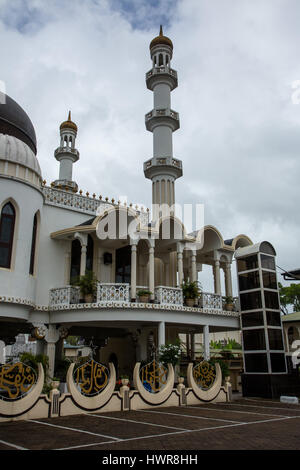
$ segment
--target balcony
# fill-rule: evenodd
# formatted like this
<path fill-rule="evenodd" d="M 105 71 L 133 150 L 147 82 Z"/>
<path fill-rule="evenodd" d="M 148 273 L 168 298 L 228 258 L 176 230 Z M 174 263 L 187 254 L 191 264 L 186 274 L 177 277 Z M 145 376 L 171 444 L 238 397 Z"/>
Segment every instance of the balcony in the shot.
<path fill-rule="evenodd" d="M 160 125 L 167 125 L 171 127 L 173 132 L 177 130 L 180 126 L 179 121 L 179 114 L 175 111 L 171 109 L 167 108 L 161 109 L 154 109 L 149 112 L 145 115 L 145 119 L 146 129 L 151 132 L 152 132 L 154 128 Z"/>
<path fill-rule="evenodd" d="M 155 85 L 163 80 L 163 82 L 165 82 L 169 83 L 171 91 L 175 89 L 178 85 L 178 81 L 177 72 L 173 69 L 167 66 L 161 66 L 159 67 L 154 67 L 149 71 L 146 74 L 146 84 L 148 89 L 153 90 Z"/>
<path fill-rule="evenodd" d="M 137 298 L 137 302 L 131 302 L 130 291 L 130 285 L 127 283 L 102 283 L 98 282 L 97 287 L 96 295 L 93 302 L 89 304 L 84 302 L 80 297 L 80 292 L 79 287 L 73 286 L 68 286 L 51 289 L 49 306 L 50 310 L 59 310 L 79 308 L 101 308 L 106 307 L 127 308 L 138 308 L 146 305 L 148 308 L 183 311 L 190 311 L 202 313 L 211 313 L 227 315 L 238 316 L 239 314 L 236 302 L 232 312 L 227 312 L 223 309 L 224 299 L 221 295 L 207 292 L 202 292 L 201 297 L 195 301 L 195 307 L 187 307 L 184 303 L 182 289 L 177 287 L 161 286 L 155 287 L 154 294 L 154 302 L 147 304 L 141 304 Z M 141 289 L 149 289 L 145 286 L 137 286 L 137 292 Z"/>

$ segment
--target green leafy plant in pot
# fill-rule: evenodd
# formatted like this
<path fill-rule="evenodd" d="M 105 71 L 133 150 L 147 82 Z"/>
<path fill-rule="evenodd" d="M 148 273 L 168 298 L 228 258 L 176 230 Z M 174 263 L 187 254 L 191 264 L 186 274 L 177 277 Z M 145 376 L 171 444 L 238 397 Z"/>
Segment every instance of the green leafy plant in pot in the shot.
<path fill-rule="evenodd" d="M 231 296 L 226 296 L 225 299 L 225 309 L 228 311 L 232 311 L 233 309 L 233 297 Z"/>
<path fill-rule="evenodd" d="M 150 296 L 152 293 L 148 290 L 142 289 L 138 291 L 137 294 L 139 298 L 139 301 L 143 303 L 148 303 L 149 301 Z"/>
<path fill-rule="evenodd" d="M 184 281 L 181 286 L 185 302 L 188 306 L 194 306 L 196 302 L 196 299 L 201 295 L 201 291 L 198 285 L 197 281 L 190 282 L 192 281 Z"/>
<path fill-rule="evenodd" d="M 86 303 L 90 303 L 94 301 L 93 300 L 96 294 L 97 288 L 97 279 L 94 274 L 93 271 L 87 271 L 85 275 L 81 275 L 76 281 L 75 279 L 74 285 L 76 285 L 80 287 L 80 291 Z"/>

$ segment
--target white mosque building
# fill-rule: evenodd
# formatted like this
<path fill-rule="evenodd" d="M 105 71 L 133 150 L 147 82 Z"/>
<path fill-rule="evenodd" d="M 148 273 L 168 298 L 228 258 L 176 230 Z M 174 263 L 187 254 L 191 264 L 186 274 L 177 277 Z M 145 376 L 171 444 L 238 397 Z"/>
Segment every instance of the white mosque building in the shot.
<path fill-rule="evenodd" d="M 37 341 L 37 351 L 49 355 L 50 374 L 54 375 L 55 359 L 60 357 L 64 339 L 69 335 L 79 336 L 98 347 L 101 362 L 113 361 L 119 371 L 132 370 L 136 360 L 147 360 L 152 350 L 167 342 L 174 342 L 179 335 L 187 335 L 192 346 L 196 334 L 203 334 L 204 356 L 209 358 L 209 333 L 240 330 L 240 315 L 237 305 L 232 311 L 224 308 L 224 296 L 232 297 L 232 264 L 236 249 L 252 245 L 252 241 L 245 235 L 237 235 L 226 241 L 215 226 L 205 226 L 192 233 L 187 233 L 180 219 L 174 214 L 175 192 L 176 179 L 183 176 L 183 163 L 173 155 L 172 135 L 179 127 L 179 114 L 171 108 L 171 93 L 177 86 L 177 73 L 171 66 L 173 51 L 172 41 L 164 35 L 161 28 L 160 34 L 152 40 L 150 45 L 151 69 L 146 74 L 146 87 L 153 91 L 153 109 L 145 115 L 146 129 L 153 133 L 153 156 L 144 162 L 144 176 L 152 181 L 152 211 L 94 195 L 82 194 L 72 176 L 73 164 L 80 165 L 80 155 L 76 147 L 77 127 L 70 115 L 60 126 L 59 144 L 53 155 L 59 163 L 59 177 L 48 186 L 45 181 L 39 164 L 35 131 L 30 119 L 23 109 L 9 96 L 5 96 L 5 104 L 0 104 L 0 340 L 11 345 L 19 333 L 32 335 Z M 203 292 L 191 307 L 186 304 L 181 286 L 183 281 L 201 281 L 202 265 L 210 265 L 214 283 L 214 292 Z M 71 281 L 76 277 L 92 271 L 97 280 L 93 298 L 85 299 L 81 289 Z M 149 299 L 142 299 L 142 291 L 150 291 Z M 109 230 L 110 224 L 115 224 L 117 236 Z M 225 293 L 220 291 L 224 283 Z M 170 236 L 165 235 L 170 228 Z"/>

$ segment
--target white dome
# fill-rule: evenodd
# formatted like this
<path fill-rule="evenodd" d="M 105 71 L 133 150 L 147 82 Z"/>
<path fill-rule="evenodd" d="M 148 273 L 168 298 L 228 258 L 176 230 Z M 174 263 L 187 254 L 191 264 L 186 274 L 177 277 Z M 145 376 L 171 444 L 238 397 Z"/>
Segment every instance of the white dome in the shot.
<path fill-rule="evenodd" d="M 31 170 L 41 177 L 41 170 L 37 159 L 34 153 L 28 145 L 24 142 L 13 136 L 5 134 L 0 134 L 0 160 L 8 161 L 17 164 L 21 165 Z"/>

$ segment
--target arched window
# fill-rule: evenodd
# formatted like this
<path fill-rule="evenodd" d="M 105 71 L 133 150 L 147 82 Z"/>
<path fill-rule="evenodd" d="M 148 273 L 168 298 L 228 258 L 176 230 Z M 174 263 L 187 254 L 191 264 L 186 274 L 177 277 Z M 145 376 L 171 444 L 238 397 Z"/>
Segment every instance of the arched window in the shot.
<path fill-rule="evenodd" d="M 80 274 L 80 269 L 81 249 L 81 245 L 79 240 L 77 239 L 76 239 L 72 241 L 71 254 L 70 278 L 70 280 L 71 284 Z"/>
<path fill-rule="evenodd" d="M 11 266 L 11 261 L 13 244 L 15 223 L 16 216 L 15 207 L 9 202 L 5 204 L 1 212 L 0 225 L 0 267 L 9 269 Z"/>
<path fill-rule="evenodd" d="M 159 54 L 159 66 L 162 66 L 163 64 L 163 55 L 161 54 Z"/>
<path fill-rule="evenodd" d="M 30 265 L 29 272 L 32 276 L 34 273 L 35 255 L 36 251 L 36 247 L 37 231 L 38 223 L 37 212 L 34 216 L 33 222 L 32 241 L 31 246 Z"/>

